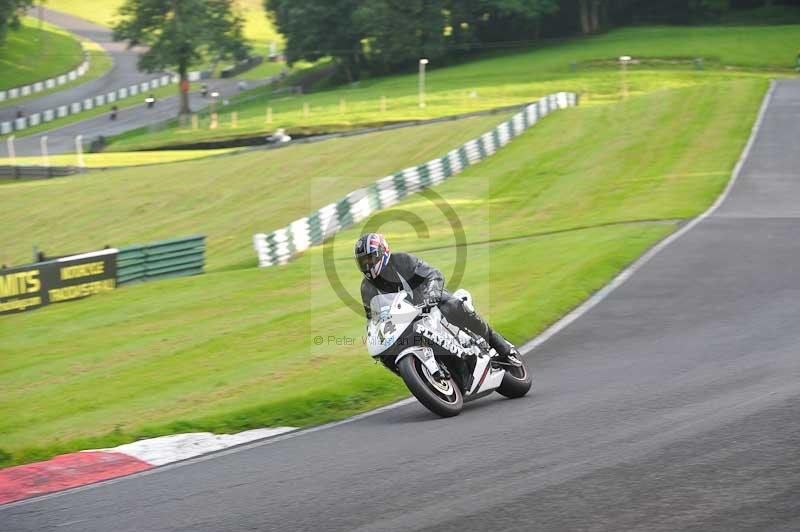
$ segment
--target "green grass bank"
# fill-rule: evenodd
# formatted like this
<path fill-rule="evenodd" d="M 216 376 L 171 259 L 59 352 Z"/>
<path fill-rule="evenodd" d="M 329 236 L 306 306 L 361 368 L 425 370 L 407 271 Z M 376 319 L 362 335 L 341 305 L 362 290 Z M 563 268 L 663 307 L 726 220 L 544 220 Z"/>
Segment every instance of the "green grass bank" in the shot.
<path fill-rule="evenodd" d="M 620 101 L 624 95 L 635 96 L 659 90 L 694 86 L 720 82 L 789 74 L 794 64 L 797 44 L 800 40 L 800 25 L 780 26 L 644 27 L 618 29 L 597 37 L 579 38 L 514 53 L 498 53 L 461 65 L 443 68 L 435 64 L 427 65 L 425 109 L 418 107 L 417 73 L 362 81 L 357 85 L 303 95 L 272 95 L 267 89 L 260 95 L 225 107 L 222 112 L 223 123 L 228 123 L 227 115 L 235 110 L 238 114 L 238 128 L 223 127 L 213 130 L 203 127 L 197 132 L 175 124 L 158 132 L 138 130 L 114 138 L 110 149 L 123 151 L 256 135 L 283 127 L 295 132 L 320 132 L 401 121 L 418 120 L 526 103 L 546 94 L 564 90 L 582 93 L 584 106 Z M 615 61 L 620 55 L 632 55 L 637 61 L 622 72 Z M 697 70 L 695 58 L 703 58 L 702 70 Z"/>
<path fill-rule="evenodd" d="M 45 22 L 40 29 L 38 20 L 24 16 L 21 27 L 18 31 L 10 30 L 7 35 L 7 41 L 0 49 L 0 90 L 26 85 L 66 73 L 79 65 L 83 58 L 83 52 L 79 40 L 67 32 Z"/>

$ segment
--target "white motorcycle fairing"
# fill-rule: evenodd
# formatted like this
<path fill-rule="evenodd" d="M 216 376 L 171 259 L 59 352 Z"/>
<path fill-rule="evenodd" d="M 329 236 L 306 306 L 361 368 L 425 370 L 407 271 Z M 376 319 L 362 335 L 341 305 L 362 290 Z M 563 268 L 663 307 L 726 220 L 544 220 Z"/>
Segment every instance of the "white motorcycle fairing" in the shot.
<path fill-rule="evenodd" d="M 407 298 L 407 292 L 402 291 L 395 294 L 382 294 L 375 297 L 371 302 L 371 318 L 368 324 L 367 335 L 368 352 L 372 357 L 380 356 L 393 346 L 396 342 L 421 313 L 421 309 L 411 304 Z M 395 358 L 395 364 L 409 354 L 416 356 L 426 367 L 431 374 L 436 373 L 439 369 L 432 349 L 422 346 L 412 345 L 400 351 Z"/>

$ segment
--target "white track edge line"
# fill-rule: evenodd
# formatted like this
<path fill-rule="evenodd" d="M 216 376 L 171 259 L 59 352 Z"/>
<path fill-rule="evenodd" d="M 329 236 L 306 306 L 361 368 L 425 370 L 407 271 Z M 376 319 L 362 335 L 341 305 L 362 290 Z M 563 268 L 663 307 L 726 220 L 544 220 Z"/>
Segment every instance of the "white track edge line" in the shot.
<path fill-rule="evenodd" d="M 735 166 L 731 178 L 723 192 L 707 210 L 676 232 L 663 239 L 588 299 L 549 327 L 537 336 L 519 347 L 522 354 L 529 354 L 576 320 L 585 314 L 602 301 L 623 284 L 634 274 L 664 249 L 714 213 L 728 197 L 738 178 L 745 161 L 748 157 L 762 124 L 767 107 L 772 98 L 776 84 L 774 80 L 770 80 L 770 86 L 762 101 L 755 123 L 752 127 L 748 141 Z"/>
<path fill-rule="evenodd" d="M 760 129 L 768 104 L 772 97 L 776 84 L 772 79 L 769 88 L 763 100 L 748 141 L 735 166 L 731 178 L 723 192 L 711 207 L 680 230 L 661 241 L 587 300 L 533 339 L 523 345 L 520 349 L 523 354 L 528 354 L 590 310 L 604 299 L 661 251 L 696 225 L 714 213 L 729 195 L 753 146 L 757 134 Z M 412 397 L 343 420 L 308 428 L 303 428 L 290 432 L 257 440 L 200 456 L 159 466 L 137 473 L 9 503 L 0 506 L 0 510 L 33 503 L 111 484 L 130 479 L 213 459 L 222 456 L 258 447 L 347 424 L 410 404 L 417 401 Z"/>

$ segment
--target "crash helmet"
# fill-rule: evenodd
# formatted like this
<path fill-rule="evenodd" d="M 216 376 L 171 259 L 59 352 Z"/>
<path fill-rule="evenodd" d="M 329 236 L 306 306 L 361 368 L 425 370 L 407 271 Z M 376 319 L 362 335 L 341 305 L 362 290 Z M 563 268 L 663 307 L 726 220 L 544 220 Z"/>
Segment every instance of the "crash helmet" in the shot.
<path fill-rule="evenodd" d="M 389 246 L 382 234 L 376 233 L 369 233 L 361 236 L 355 244 L 354 255 L 360 271 L 369 279 L 373 280 L 377 279 L 383 270 L 388 264 L 391 254 Z"/>

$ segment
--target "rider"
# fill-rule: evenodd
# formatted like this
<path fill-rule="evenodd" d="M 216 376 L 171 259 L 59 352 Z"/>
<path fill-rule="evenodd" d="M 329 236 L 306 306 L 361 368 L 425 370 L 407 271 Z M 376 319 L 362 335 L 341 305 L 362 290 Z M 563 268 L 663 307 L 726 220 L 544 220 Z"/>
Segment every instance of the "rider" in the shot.
<path fill-rule="evenodd" d="M 429 307 L 437 306 L 449 323 L 467 329 L 483 338 L 498 354 L 500 360 L 515 365 L 521 365 L 517 349 L 489 326 L 487 322 L 469 305 L 462 300 L 454 297 L 444 287 L 444 278 L 441 272 L 413 255 L 404 253 L 392 253 L 383 235 L 376 233 L 361 235 L 355 246 L 355 257 L 359 268 L 365 277 L 361 285 L 361 295 L 367 318 L 371 318 L 369 304 L 373 297 L 381 293 L 395 293 L 404 289 L 411 293 L 415 304 L 423 304 Z"/>

